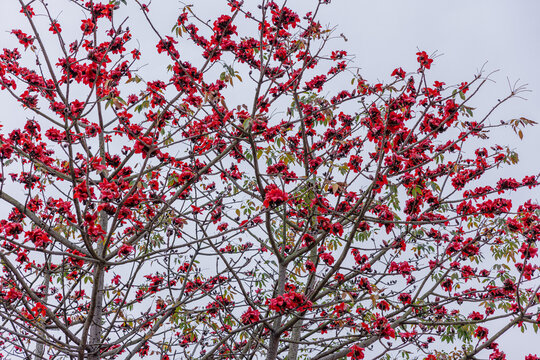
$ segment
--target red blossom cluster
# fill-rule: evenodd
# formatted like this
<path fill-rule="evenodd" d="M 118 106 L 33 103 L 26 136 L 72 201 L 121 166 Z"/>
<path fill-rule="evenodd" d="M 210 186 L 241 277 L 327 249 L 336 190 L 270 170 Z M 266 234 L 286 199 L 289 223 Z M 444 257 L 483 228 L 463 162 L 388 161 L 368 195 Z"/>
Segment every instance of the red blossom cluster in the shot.
<path fill-rule="evenodd" d="M 294 290 L 290 290 L 290 291 L 279 296 L 271 299 L 267 299 L 266 303 L 268 304 L 270 310 L 278 312 L 284 312 L 288 310 L 294 310 L 300 312 L 304 312 L 311 309 L 312 305 L 311 301 L 307 300 L 304 294 L 295 292 Z"/>

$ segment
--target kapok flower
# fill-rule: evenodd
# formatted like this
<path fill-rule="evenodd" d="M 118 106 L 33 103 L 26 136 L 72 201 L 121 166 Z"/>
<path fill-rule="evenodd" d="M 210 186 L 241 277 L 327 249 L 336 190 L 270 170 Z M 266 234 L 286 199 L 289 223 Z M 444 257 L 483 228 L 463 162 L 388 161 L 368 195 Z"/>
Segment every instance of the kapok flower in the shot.
<path fill-rule="evenodd" d="M 244 325 L 256 323 L 260 320 L 260 315 L 259 311 L 255 310 L 250 307 L 249 307 L 247 311 L 241 315 L 241 320 Z"/>
<path fill-rule="evenodd" d="M 128 244 L 124 244 L 119 248 L 118 252 L 118 256 L 119 256 L 123 257 L 128 255 L 132 252 L 134 251 L 134 247 Z"/>
<path fill-rule="evenodd" d="M 350 351 L 347 355 L 347 357 L 349 357 L 353 360 L 357 360 L 364 359 L 364 349 L 357 345 L 354 345 L 350 347 Z"/>
<path fill-rule="evenodd" d="M 265 199 L 263 203 L 264 206 L 268 208 L 269 207 L 277 206 L 287 201 L 288 199 L 288 194 L 280 189 L 275 185 L 273 184 L 269 184 L 265 189 L 266 194 Z"/>

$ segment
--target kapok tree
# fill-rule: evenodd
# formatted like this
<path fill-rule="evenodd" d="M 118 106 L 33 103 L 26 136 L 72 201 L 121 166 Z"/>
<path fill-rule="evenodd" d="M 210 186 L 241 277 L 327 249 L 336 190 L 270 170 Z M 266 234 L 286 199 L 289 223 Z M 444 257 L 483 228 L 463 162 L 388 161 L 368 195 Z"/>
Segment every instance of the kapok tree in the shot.
<path fill-rule="evenodd" d="M 19 1 L 26 24 L 11 32 L 21 44 L 0 54 L 0 87 L 21 105 L 20 117 L 1 120 L 0 149 L 2 217 L 0 224 L 0 357 L 12 359 L 129 359 L 140 356 L 155 359 L 388 359 L 402 357 L 420 359 L 476 359 L 476 355 L 505 360 L 504 345 L 496 343 L 502 334 L 515 327 L 539 329 L 538 241 L 540 236 L 539 206 L 531 201 L 516 205 L 510 198 L 518 188 L 537 186 L 537 174 L 520 179 L 496 178 L 497 169 L 518 162 L 512 150 L 488 141 L 492 131 L 520 131 L 531 120 L 489 121 L 493 111 L 525 89 L 516 87 L 490 109 L 473 111 L 473 98 L 488 79 L 483 72 L 456 87 L 432 80 L 428 75 L 433 59 L 424 51 L 417 52 L 418 69 L 392 71 L 387 84 L 366 82 L 354 69 L 346 51 L 327 47 L 333 35 L 316 20 L 328 1 L 314 1 L 310 12 L 301 15 L 282 4 L 262 0 L 256 9 L 232 0 L 222 16 L 205 23 L 191 7 L 180 8 L 176 24 L 156 24 L 161 15 L 140 2 L 62 1 L 62 13 L 41 1 Z M 155 51 L 170 65 L 144 73 L 140 57 Z M 134 41 L 129 27 L 152 32 L 153 43 Z M 122 13 L 140 11 L 146 22 L 130 22 Z"/>

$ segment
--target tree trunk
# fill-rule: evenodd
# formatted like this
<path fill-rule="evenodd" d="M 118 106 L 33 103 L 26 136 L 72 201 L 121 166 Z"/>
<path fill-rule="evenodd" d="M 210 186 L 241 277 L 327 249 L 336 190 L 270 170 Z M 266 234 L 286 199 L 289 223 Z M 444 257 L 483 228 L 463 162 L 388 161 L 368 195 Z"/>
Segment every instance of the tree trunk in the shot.
<path fill-rule="evenodd" d="M 43 290 L 44 293 L 43 302 L 47 304 L 50 282 L 49 261 L 45 264 L 46 268 L 44 270 L 45 278 L 43 284 L 44 289 Z M 36 360 L 44 360 L 45 344 L 38 342 L 36 348 L 34 358 Z M 42 315 L 39 320 L 40 325 L 44 327 L 44 318 Z M 40 335 L 45 338 L 46 334 L 42 331 L 39 331 Z"/>
<path fill-rule="evenodd" d="M 96 360 L 100 359 L 100 351 L 102 343 L 101 338 L 102 333 L 104 284 L 104 269 L 102 264 L 98 264 L 95 268 L 96 273 L 94 275 L 94 286 L 97 290 L 97 294 L 94 300 L 94 310 L 90 326 L 88 344 L 89 351 L 88 360 Z M 102 211 L 100 214 L 100 224 L 105 233 L 107 232 L 108 219 L 108 215 Z M 99 241 L 97 247 L 97 254 L 102 257 L 104 253 L 104 245 L 103 241 Z"/>
<path fill-rule="evenodd" d="M 266 360 L 275 360 L 277 357 L 278 348 L 280 335 L 276 333 L 280 326 L 282 317 L 278 316 L 273 323 L 273 327 L 268 348 L 267 356 Z M 286 272 L 287 266 L 280 263 L 279 268 L 278 283 L 277 290 L 275 297 L 281 295 L 284 293 L 286 278 Z"/>

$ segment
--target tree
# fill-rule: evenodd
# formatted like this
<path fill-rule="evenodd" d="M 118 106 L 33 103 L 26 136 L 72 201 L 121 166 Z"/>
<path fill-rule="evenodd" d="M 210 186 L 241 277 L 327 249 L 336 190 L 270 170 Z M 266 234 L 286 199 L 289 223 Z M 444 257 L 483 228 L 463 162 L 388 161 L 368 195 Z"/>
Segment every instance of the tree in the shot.
<path fill-rule="evenodd" d="M 515 152 L 489 141 L 491 133 L 511 129 L 522 137 L 522 127 L 535 123 L 524 117 L 492 124 L 491 112 L 526 89 L 516 86 L 483 116 L 473 115 L 472 100 L 490 78 L 483 72 L 456 87 L 428 79 L 433 57 L 419 50 L 417 70 L 394 69 L 388 84 L 370 84 L 356 71 L 347 52 L 330 47 L 339 39 L 316 19 L 329 1 L 315 1 L 311 12 L 300 15 L 283 4 L 262 0 L 257 8 L 229 0 L 229 12 L 206 24 L 189 5 L 180 10 L 171 35 L 161 32 L 149 5 L 135 2 L 63 1 L 64 7 L 82 15 L 74 23 L 62 20 L 44 1 L 20 2 L 26 28 L 11 31 L 21 45 L 0 54 L 0 86 L 24 108 L 25 122 L 8 123 L 0 135 L 0 197 L 6 210 L 0 224 L 2 274 L 0 278 L 0 356 L 12 359 L 130 359 L 136 357 L 171 359 L 333 359 L 354 358 L 476 359 L 476 354 L 489 354 L 490 359 L 506 358 L 496 339 L 513 327 L 539 329 L 538 247 L 540 206 L 531 201 L 513 205 L 511 195 L 519 188 L 538 186 L 538 175 L 494 180 L 499 167 L 518 163 Z M 170 63 L 166 69 L 153 68 L 152 79 L 141 76 L 141 55 L 155 51 Z M 152 44 L 133 40 L 129 27 L 145 27 L 156 38 Z M 120 17 L 122 10 L 136 4 L 146 20 L 145 24 Z"/>

